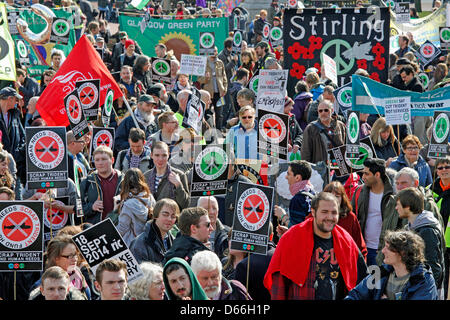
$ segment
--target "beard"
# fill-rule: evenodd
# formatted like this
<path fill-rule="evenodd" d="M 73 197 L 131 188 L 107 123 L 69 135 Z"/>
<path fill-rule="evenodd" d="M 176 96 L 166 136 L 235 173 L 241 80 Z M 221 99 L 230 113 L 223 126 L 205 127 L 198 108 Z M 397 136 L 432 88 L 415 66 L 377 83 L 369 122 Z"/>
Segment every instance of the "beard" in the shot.
<path fill-rule="evenodd" d="M 148 123 L 150 123 L 154 121 L 155 117 L 153 113 L 154 112 L 145 112 L 141 110 L 140 112 L 143 120 Z"/>
<path fill-rule="evenodd" d="M 218 286 L 208 286 L 204 288 L 204 290 L 209 299 L 211 299 L 211 300 L 219 294 L 221 290 L 221 286 L 220 285 Z"/>

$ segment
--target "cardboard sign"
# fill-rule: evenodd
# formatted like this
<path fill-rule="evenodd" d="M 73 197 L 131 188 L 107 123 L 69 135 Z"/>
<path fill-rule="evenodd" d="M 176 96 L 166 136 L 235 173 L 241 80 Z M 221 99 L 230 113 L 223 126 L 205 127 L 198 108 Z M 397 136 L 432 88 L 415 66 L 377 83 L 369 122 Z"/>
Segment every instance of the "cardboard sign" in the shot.
<path fill-rule="evenodd" d="M 330 80 L 335 84 L 337 84 L 337 66 L 335 61 L 330 57 L 324 53 L 323 54 L 323 75 Z"/>
<path fill-rule="evenodd" d="M 434 59 L 441 54 L 441 50 L 437 47 L 430 41 L 429 40 L 422 44 L 416 54 L 416 55 L 423 68 L 425 68 L 430 64 L 431 64 Z"/>
<path fill-rule="evenodd" d="M 272 47 L 277 48 L 275 47 L 281 46 L 282 48 L 283 44 L 283 32 L 282 28 L 278 27 L 272 27 L 272 28 L 270 31 L 270 41 L 272 45 Z"/>
<path fill-rule="evenodd" d="M 99 78 L 94 80 L 85 80 L 76 82 L 76 86 L 78 90 L 78 96 L 82 106 L 85 117 L 88 122 L 94 121 L 98 119 L 98 113 L 100 105 L 100 82 Z"/>
<path fill-rule="evenodd" d="M 287 83 L 288 75 L 288 70 L 260 70 L 258 78 L 258 84 L 257 95 L 256 99 L 255 104 L 257 110 L 261 109 L 279 113 L 284 113 L 285 95 Z"/>
<path fill-rule="evenodd" d="M 264 39 L 265 40 L 269 40 L 270 34 L 271 26 L 270 24 L 266 22 L 263 27 L 262 34 L 262 35 Z"/>
<path fill-rule="evenodd" d="M 183 54 L 181 56 L 180 68 L 179 73 L 183 74 L 200 76 L 204 76 L 206 71 L 207 60 L 207 56 L 199 56 Z"/>
<path fill-rule="evenodd" d="M 395 9 L 395 15 L 396 19 L 395 19 L 397 23 L 410 23 L 410 3 L 406 2 L 400 2 L 396 4 Z"/>
<path fill-rule="evenodd" d="M 338 109 L 337 112 L 339 112 L 345 117 L 347 117 L 348 113 L 348 112 L 352 107 L 352 86 L 351 82 L 350 82 L 339 88 L 333 91 L 333 95 L 334 95 L 338 105 Z"/>
<path fill-rule="evenodd" d="M 450 27 L 441 27 L 439 28 L 440 42 L 440 46 L 441 50 L 449 50 L 450 46 Z"/>
<path fill-rule="evenodd" d="M 154 83 L 157 82 L 164 83 L 162 84 L 167 85 L 171 84 L 171 64 L 169 59 L 164 59 L 152 57 L 151 60 L 152 70 L 151 74 L 152 76 L 152 80 Z"/>
<path fill-rule="evenodd" d="M 111 113 L 113 109 L 114 96 L 114 92 L 112 89 L 108 89 L 105 100 L 105 102 L 102 109 L 102 122 L 105 128 L 109 127 L 110 123 L 111 115 Z"/>
<path fill-rule="evenodd" d="M 76 88 L 64 98 L 65 109 L 69 120 L 69 127 L 73 132 L 76 139 L 79 139 L 89 132 L 88 124 L 84 114 L 83 108 L 78 96 L 78 92 Z"/>
<path fill-rule="evenodd" d="M 258 121 L 258 152 L 269 157 L 287 160 L 288 156 L 289 130 L 289 115 L 277 113 L 261 109 L 258 109 L 257 113 Z"/>
<path fill-rule="evenodd" d="M 199 55 L 203 55 L 208 56 L 213 54 L 214 53 L 215 41 L 215 33 L 213 32 L 200 32 L 199 41 Z"/>
<path fill-rule="evenodd" d="M 434 117 L 432 132 L 431 141 L 428 148 L 428 158 L 445 158 L 449 154 L 449 150 L 448 141 L 450 129 L 450 119 L 449 121 L 450 113 L 448 112 L 435 112 Z"/>
<path fill-rule="evenodd" d="M 90 149 L 89 156 L 90 154 L 91 163 L 93 163 L 93 153 L 97 147 L 102 146 L 102 145 L 114 150 L 115 129 L 113 128 L 95 127 L 93 127 L 92 140 L 90 145 Z"/>
<path fill-rule="evenodd" d="M 239 182 L 236 197 L 231 240 L 231 249 L 251 253 L 266 255 L 269 239 L 269 227 L 272 217 L 274 194 L 274 188 L 248 183 Z"/>
<path fill-rule="evenodd" d="M 348 159 L 358 159 L 359 157 L 360 130 L 360 126 L 359 117 L 360 113 L 357 111 L 353 111 L 349 110 L 348 114 L 346 126 L 346 152 L 345 157 Z"/>
<path fill-rule="evenodd" d="M 131 283 L 140 278 L 143 274 L 136 260 L 110 219 L 109 218 L 100 222 L 86 230 L 72 237 L 74 242 L 89 265 L 94 275 L 98 266 L 103 260 L 110 259 L 117 259 L 127 263 L 128 283 Z"/>
<path fill-rule="evenodd" d="M 16 53 L 16 58 L 18 58 L 20 62 L 23 66 L 30 66 L 31 64 L 29 56 L 29 50 L 27 46 L 27 44 L 24 40 L 16 39 L 15 42 Z"/>
<path fill-rule="evenodd" d="M 57 44 L 68 45 L 69 41 L 70 29 L 70 24 L 68 20 L 63 18 L 58 18 L 58 17 L 53 19 L 53 22 L 51 26 L 51 31 L 50 42 L 52 42 Z"/>
<path fill-rule="evenodd" d="M 68 172 L 67 147 L 66 140 L 66 127 L 25 127 L 26 139 L 26 159 L 27 181 L 27 189 L 67 188 Z"/>
<path fill-rule="evenodd" d="M 62 197 L 56 198 L 52 202 L 52 211 L 48 208 L 44 208 L 44 243 L 46 244 L 54 237 L 55 237 L 58 231 L 70 223 L 69 214 L 63 211 L 56 209 L 53 204 L 64 205 L 69 205 L 69 196 Z"/>
<path fill-rule="evenodd" d="M 190 127 L 194 129 L 197 134 L 202 134 L 202 121 L 204 114 L 205 105 L 201 99 L 201 94 L 197 88 L 191 88 L 192 94 L 190 94 L 187 102 L 185 115 L 183 119 L 182 126 L 185 127 Z"/>
<path fill-rule="evenodd" d="M 240 30 L 236 30 L 234 33 L 233 38 L 232 49 L 232 53 L 237 54 L 241 52 L 242 51 L 242 47 L 243 39 L 244 39 L 243 32 Z"/>
<path fill-rule="evenodd" d="M 337 81 L 335 84 L 339 87 L 351 81 L 351 77 L 358 68 L 363 68 L 369 73 L 370 77 L 385 83 L 388 77 L 389 49 L 389 33 L 390 19 L 389 8 L 383 7 L 375 9 L 371 8 L 359 8 L 359 12 L 355 12 L 355 8 L 340 8 L 340 13 L 336 14 L 336 9 L 330 8 L 324 8 L 319 11 L 314 8 L 298 10 L 285 9 L 283 22 L 284 38 L 283 50 L 284 54 L 284 68 L 289 70 L 289 81 L 288 90 L 291 97 L 295 95 L 295 86 L 298 81 L 303 79 L 308 68 L 313 67 L 320 69 L 323 64 L 323 53 L 332 58 L 336 64 Z"/>
<path fill-rule="evenodd" d="M 44 262 L 43 253 L 44 249 L 43 236 L 43 201 L 0 201 L 0 224 L 1 228 L 0 237 L 0 271 L 42 271 Z"/>
<path fill-rule="evenodd" d="M 394 97 L 385 99 L 384 100 L 385 117 L 387 125 L 407 124 L 411 124 L 411 101 L 410 97 Z"/>
<path fill-rule="evenodd" d="M 210 196 L 225 194 L 227 193 L 228 175 L 228 166 L 230 161 L 226 151 L 226 147 L 223 145 L 200 145 L 201 150 L 195 159 L 194 163 L 191 187 L 191 197 Z"/>
<path fill-rule="evenodd" d="M 363 170 L 364 166 L 363 164 L 366 159 L 376 157 L 376 153 L 371 140 L 370 137 L 366 137 L 360 140 L 359 153 L 358 159 L 351 159 L 345 158 L 346 145 L 344 145 L 334 148 L 328 150 L 328 153 L 330 161 L 330 170 L 335 170 L 335 174 L 338 176 L 345 176 L 353 172 L 357 172 Z"/>

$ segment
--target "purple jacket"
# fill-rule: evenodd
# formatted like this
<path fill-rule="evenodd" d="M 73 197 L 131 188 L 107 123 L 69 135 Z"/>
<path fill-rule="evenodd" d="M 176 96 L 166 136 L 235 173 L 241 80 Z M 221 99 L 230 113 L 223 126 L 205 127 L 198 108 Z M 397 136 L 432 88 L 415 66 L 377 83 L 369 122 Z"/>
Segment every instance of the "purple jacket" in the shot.
<path fill-rule="evenodd" d="M 308 123 L 302 119 L 303 117 L 304 112 L 307 106 L 312 100 L 313 95 L 309 92 L 302 92 L 297 95 L 294 99 L 294 104 L 292 112 L 295 116 L 295 117 L 301 128 L 304 131 Z"/>

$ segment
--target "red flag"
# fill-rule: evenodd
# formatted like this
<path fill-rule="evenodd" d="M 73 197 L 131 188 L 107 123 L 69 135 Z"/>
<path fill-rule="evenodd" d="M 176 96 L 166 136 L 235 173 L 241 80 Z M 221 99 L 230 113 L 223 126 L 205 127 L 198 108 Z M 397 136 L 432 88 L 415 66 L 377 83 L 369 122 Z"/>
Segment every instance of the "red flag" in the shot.
<path fill-rule="evenodd" d="M 103 106 L 108 88 L 114 90 L 114 100 L 123 95 L 115 80 L 103 62 L 91 43 L 84 34 L 75 45 L 65 61 L 55 75 L 50 83 L 43 92 L 37 103 L 36 108 L 41 116 L 46 122 L 48 126 L 69 126 L 69 121 L 65 109 L 64 102 L 64 98 L 76 88 L 75 83 L 77 81 L 93 79 L 100 79 L 100 105 Z"/>

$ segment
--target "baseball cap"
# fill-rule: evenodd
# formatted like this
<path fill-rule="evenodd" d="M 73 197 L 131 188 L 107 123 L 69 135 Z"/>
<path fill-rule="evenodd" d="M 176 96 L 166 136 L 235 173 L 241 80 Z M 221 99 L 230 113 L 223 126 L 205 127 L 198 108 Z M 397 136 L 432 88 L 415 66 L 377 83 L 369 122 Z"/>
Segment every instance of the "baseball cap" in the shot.
<path fill-rule="evenodd" d="M 0 90 L 0 97 L 1 99 L 5 99 L 9 97 L 14 96 L 19 99 L 22 99 L 23 97 L 17 93 L 17 92 L 14 88 L 10 87 L 6 87 Z"/>
<path fill-rule="evenodd" d="M 122 31 L 123 32 L 119 32 L 119 39 L 127 38 L 128 37 L 126 32 Z"/>
<path fill-rule="evenodd" d="M 147 94 L 144 94 L 139 97 L 138 102 L 143 102 L 156 104 L 156 102 L 152 96 Z"/>
<path fill-rule="evenodd" d="M 96 42 L 104 42 L 104 38 L 99 36 L 99 37 L 96 38 Z"/>

